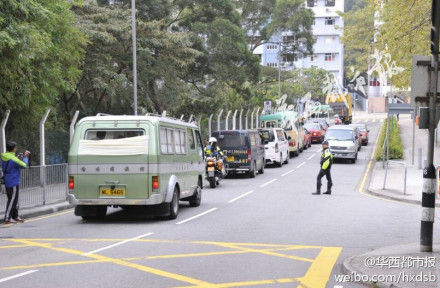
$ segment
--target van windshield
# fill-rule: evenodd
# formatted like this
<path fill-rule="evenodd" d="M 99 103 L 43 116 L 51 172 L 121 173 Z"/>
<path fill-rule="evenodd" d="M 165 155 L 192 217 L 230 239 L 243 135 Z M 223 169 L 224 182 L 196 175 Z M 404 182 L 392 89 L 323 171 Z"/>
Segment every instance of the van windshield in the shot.
<path fill-rule="evenodd" d="M 221 134 L 218 138 L 218 143 L 220 148 L 241 147 L 246 146 L 246 137 L 244 134 L 238 133 L 235 133 L 231 134 Z"/>
<path fill-rule="evenodd" d="M 326 140 L 333 140 L 348 141 L 352 141 L 354 137 L 353 135 L 354 131 L 350 130 L 329 129 L 326 134 Z"/>
<path fill-rule="evenodd" d="M 106 130 L 102 129 L 104 130 L 89 130 L 86 132 L 85 139 L 88 140 L 97 140 L 95 141 L 104 140 L 122 139 L 141 136 L 145 135 L 145 131 L 141 129 L 131 130 L 122 130 L 118 129 L 110 130 Z"/>

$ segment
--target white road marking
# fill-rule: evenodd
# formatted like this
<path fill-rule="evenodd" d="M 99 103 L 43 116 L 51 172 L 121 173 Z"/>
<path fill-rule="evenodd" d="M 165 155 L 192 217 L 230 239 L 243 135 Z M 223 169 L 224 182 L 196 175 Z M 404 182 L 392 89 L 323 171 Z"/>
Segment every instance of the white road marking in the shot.
<path fill-rule="evenodd" d="M 273 179 L 259 186 L 262 188 L 265 187 L 270 184 L 276 181 L 277 181 L 276 177 L 275 179 Z"/>
<path fill-rule="evenodd" d="M 293 169 L 281 175 L 283 177 L 295 171 L 295 169 Z"/>
<path fill-rule="evenodd" d="M 154 233 L 150 232 L 139 236 L 121 241 L 108 246 L 97 249 L 83 254 L 83 256 L 87 256 L 88 255 L 93 254 L 109 249 L 126 243 L 139 239 L 149 236 L 153 234 Z"/>
<path fill-rule="evenodd" d="M 217 208 L 213 208 L 197 215 L 182 221 L 176 223 L 176 225 L 179 225 L 195 219 L 207 214 L 216 210 L 217 210 Z"/>
<path fill-rule="evenodd" d="M 306 164 L 306 162 L 303 162 L 297 166 L 296 169 L 297 169 Z"/>
<path fill-rule="evenodd" d="M 15 275 L 0 279 L 0 283 L 5 282 L 9 280 L 10 280 L 24 276 L 38 271 L 39 270 L 31 270 L 29 271 L 23 272 Z"/>
<path fill-rule="evenodd" d="M 312 154 L 309 158 L 308 156 L 308 160 L 310 160 L 317 154 Z"/>
<path fill-rule="evenodd" d="M 250 194 L 254 192 L 254 190 L 250 190 L 252 191 L 249 191 L 229 201 L 228 202 L 228 203 L 232 203 Z"/>

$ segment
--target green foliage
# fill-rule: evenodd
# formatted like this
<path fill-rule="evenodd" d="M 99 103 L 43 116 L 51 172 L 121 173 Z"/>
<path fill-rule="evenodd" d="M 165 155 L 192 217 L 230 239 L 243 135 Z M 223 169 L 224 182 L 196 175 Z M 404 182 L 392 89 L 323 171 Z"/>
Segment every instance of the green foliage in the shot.
<path fill-rule="evenodd" d="M 396 118 L 392 117 L 390 120 L 389 135 L 390 139 L 389 144 L 389 159 L 403 159 L 404 152 L 400 134 L 400 128 Z M 382 125 L 381 131 L 376 153 L 376 160 L 381 162 L 383 156 L 383 152 L 382 147 L 383 147 L 386 136 L 387 124 L 387 120 L 385 120 Z"/>
<path fill-rule="evenodd" d="M 344 33 L 342 40 L 345 48 L 344 57 L 345 76 L 351 80 L 357 71 L 363 74 L 367 73 L 369 60 L 372 47 L 371 45 L 374 38 L 374 7 L 371 5 L 367 5 L 362 8 L 352 10 L 342 14 L 344 21 Z"/>

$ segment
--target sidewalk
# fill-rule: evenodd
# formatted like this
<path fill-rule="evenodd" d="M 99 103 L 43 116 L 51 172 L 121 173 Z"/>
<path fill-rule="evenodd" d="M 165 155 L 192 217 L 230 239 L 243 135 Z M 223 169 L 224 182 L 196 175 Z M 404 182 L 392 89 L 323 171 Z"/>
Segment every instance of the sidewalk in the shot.
<path fill-rule="evenodd" d="M 416 125 L 415 134 L 415 156 L 414 165 L 412 165 L 412 121 L 409 115 L 401 115 L 399 122 L 402 141 L 404 148 L 404 159 L 395 162 L 401 163 L 407 165 L 407 177 L 406 194 L 404 195 L 404 177 L 405 166 L 391 162 L 388 168 L 388 172 L 385 189 L 383 189 L 385 174 L 385 170 L 382 166 L 382 162 L 375 162 L 372 172 L 370 183 L 368 188 L 368 192 L 373 195 L 385 198 L 409 203 L 420 204 L 422 196 L 423 170 L 418 168 L 418 147 L 422 148 L 423 152 L 423 159 L 426 159 L 426 149 L 428 138 L 428 130 L 420 130 Z M 434 155 L 435 155 L 434 164 L 440 163 L 440 149 L 436 145 Z M 440 202 L 437 196 L 436 202 L 436 206 L 440 208 Z M 382 149 L 382 147 L 377 147 L 377 149 Z"/>
<path fill-rule="evenodd" d="M 391 246 L 377 249 L 362 255 L 356 256 L 346 259 L 343 263 L 343 270 L 351 279 L 351 283 L 361 283 L 380 288 L 386 287 L 401 288 L 430 288 L 438 287 L 439 275 L 437 270 L 439 266 L 440 252 L 427 253 L 419 252 L 419 244 L 408 244 L 404 245 Z M 434 251 L 440 251 L 440 245 L 434 245 Z"/>

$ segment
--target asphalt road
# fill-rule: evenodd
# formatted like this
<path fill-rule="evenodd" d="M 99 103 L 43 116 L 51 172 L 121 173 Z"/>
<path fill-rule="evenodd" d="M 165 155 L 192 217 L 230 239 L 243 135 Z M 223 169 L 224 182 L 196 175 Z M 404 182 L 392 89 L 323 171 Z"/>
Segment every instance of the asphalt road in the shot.
<path fill-rule="evenodd" d="M 334 276 L 341 273 L 341 263 L 347 257 L 365 252 L 377 247 L 419 241 L 420 207 L 380 199 L 359 193 L 359 186 L 367 181 L 365 174 L 374 144 L 372 140 L 369 145 L 362 147 L 357 164 L 335 163 L 332 168 L 334 186 L 332 195 L 313 196 L 319 166 L 320 146 L 314 145 L 281 168 L 268 168 L 254 179 L 239 177 L 222 181 L 217 189 L 203 188 L 202 206 L 192 209 L 182 201 L 180 215 L 176 220 L 165 220 L 147 215 L 131 215 L 113 208 L 105 219 L 97 221 L 84 221 L 74 216 L 72 210 L 40 218 L 30 219 L 23 224 L 0 228 L 0 287 L 147 287 L 151 288 L 186 287 L 299 287 L 320 288 L 341 285 L 345 287 L 361 287 L 354 284 L 335 283 Z M 380 122 L 370 122 L 371 140 L 376 139 Z"/>

